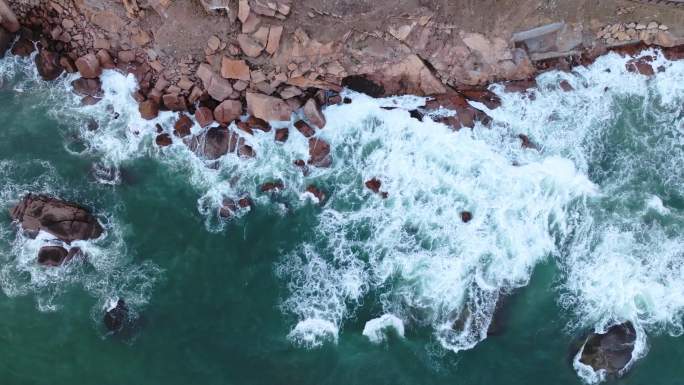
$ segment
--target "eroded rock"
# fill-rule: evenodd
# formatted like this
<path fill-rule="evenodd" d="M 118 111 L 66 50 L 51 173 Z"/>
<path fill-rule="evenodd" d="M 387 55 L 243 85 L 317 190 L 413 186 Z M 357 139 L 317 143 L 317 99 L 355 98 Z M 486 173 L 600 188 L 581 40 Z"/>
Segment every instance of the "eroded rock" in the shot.
<path fill-rule="evenodd" d="M 35 237 L 39 231 L 44 231 L 67 243 L 77 240 L 85 240 L 98 238 L 103 233 L 103 228 L 89 210 L 79 205 L 43 195 L 28 194 L 14 207 L 9 211 L 13 220 L 17 221 L 29 236 Z"/>
<path fill-rule="evenodd" d="M 612 376 L 620 375 L 622 371 L 632 359 L 632 354 L 634 350 L 636 339 L 636 330 L 630 321 L 610 327 L 604 334 L 593 333 L 587 338 L 580 352 L 580 362 L 591 367 L 596 371 L 601 370 L 605 370 L 607 375 Z"/>

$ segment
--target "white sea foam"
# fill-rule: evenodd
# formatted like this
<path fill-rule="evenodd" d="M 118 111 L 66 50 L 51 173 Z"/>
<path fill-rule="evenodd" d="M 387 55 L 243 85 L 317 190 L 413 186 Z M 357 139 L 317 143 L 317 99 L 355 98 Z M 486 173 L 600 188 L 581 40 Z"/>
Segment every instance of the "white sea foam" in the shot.
<path fill-rule="evenodd" d="M 550 72 L 538 77 L 540 88 L 533 101 L 518 95 L 503 95 L 503 107 L 492 112 L 497 122 L 505 122 L 514 130 L 527 134 L 542 147 L 545 155 L 557 154 L 569 158 L 600 187 L 601 193 L 575 205 L 568 211 L 572 230 L 558 259 L 564 273 L 560 299 L 561 305 L 573 313 L 569 326 L 573 328 L 593 328 L 600 330 L 616 322 L 633 321 L 639 337 L 632 362 L 646 354 L 646 333 L 666 332 L 673 335 L 681 335 L 683 331 L 684 300 L 681 281 L 684 271 L 684 239 L 682 235 L 682 213 L 667 206 L 660 197 L 683 196 L 684 190 L 684 158 L 680 156 L 684 142 L 682 107 L 684 63 L 667 61 L 655 51 L 650 51 L 657 56 L 652 67 L 661 67 L 665 72 L 651 78 L 627 72 L 624 65 L 628 59 L 611 53 L 587 68 L 577 68 L 571 73 Z M 576 363 L 576 370 L 586 382 L 602 381 L 602 375 Z M 561 79 L 568 80 L 576 91 L 564 93 L 556 86 Z M 645 216 L 644 208 L 658 212 L 659 217 Z"/>
<path fill-rule="evenodd" d="M 480 126 L 455 132 L 427 118 L 422 122 L 410 118 L 408 110 L 421 106 L 425 99 L 414 97 L 376 99 L 346 91 L 353 103 L 328 107 L 325 112 L 328 123 L 318 134 L 332 145 L 334 163 L 330 169 L 315 169 L 305 178 L 291 162 L 308 157 L 307 140 L 291 127 L 289 140 L 285 144 L 273 142 L 273 132 L 240 133 L 257 154 L 256 159 L 240 159 L 233 153 L 211 162 L 198 158 L 176 137 L 172 146 L 159 150 L 152 144 L 157 122 L 168 133 L 177 115 L 166 111 L 153 121 L 142 121 L 130 93 L 136 88 L 133 78 L 108 71 L 103 75 L 104 100 L 96 106 L 80 108 L 75 97 L 70 107 L 57 111 L 70 119 L 97 118 L 101 128 L 94 134 L 81 129 L 90 153 L 100 154 L 105 164 L 117 165 L 140 156 L 153 156 L 186 176 L 199 191 L 198 209 L 206 218 L 209 231 L 222 231 L 226 223 L 217 216 L 223 198 L 255 193 L 262 182 L 279 179 L 288 187 L 278 207 L 296 208 L 311 203 L 302 198 L 307 185 L 314 182 L 328 189 L 329 199 L 321 211 L 311 239 L 281 260 L 275 271 L 287 283 L 288 293 L 281 306 L 298 320 L 289 336 L 297 343 L 309 347 L 337 341 L 339 331 L 371 291 L 379 296 L 383 310 L 412 325 L 431 327 L 444 348 L 454 351 L 471 348 L 485 337 L 499 296 L 528 283 L 534 265 L 552 255 L 562 268 L 559 303 L 572 314 L 569 328 L 602 328 L 611 323 L 631 320 L 644 342 L 646 333 L 663 332 L 681 335 L 684 298 L 679 281 L 684 271 L 681 225 L 666 225 L 684 216 L 667 203 L 672 196 L 684 196 L 684 158 L 678 155 L 684 147 L 684 124 L 680 116 L 684 87 L 684 65 L 657 56 L 652 66 L 665 69 L 652 79 L 625 70 L 626 59 L 610 53 L 589 67 L 541 74 L 533 98 L 520 94 L 503 94 L 501 85 L 492 88 L 502 96 L 502 107 L 487 112 L 495 119 L 491 130 Z M 365 189 L 362 182 L 371 178 L 380 178 L 387 200 Z M 541 151 L 521 148 L 518 134 L 527 134 Z M 663 218 L 650 219 L 641 211 L 645 206 L 656 210 Z M 461 210 L 473 212 L 473 220 L 465 225 L 459 219 Z M 557 83 L 567 80 L 576 90 L 562 93 Z M 253 196 L 257 204 L 272 205 L 269 196 Z M 645 341 L 634 356 L 645 353 Z M 647 128 L 631 121 L 645 120 Z M 120 114 L 118 119 L 111 119 L 112 110 Z"/>
<path fill-rule="evenodd" d="M 120 296 L 125 298 L 133 314 L 149 302 L 152 288 L 161 277 L 161 268 L 149 262 L 132 263 L 132 253 L 127 249 L 123 238 L 122 225 L 117 222 L 116 214 L 96 211 L 95 215 L 104 227 L 105 233 L 98 239 L 85 241 L 76 241 L 66 245 L 49 234 L 42 232 L 35 238 L 30 238 L 17 229 L 16 225 L 8 223 L 0 224 L 0 255 L 2 262 L 0 269 L 0 289 L 8 296 L 31 295 L 36 298 L 38 310 L 51 311 L 59 310 L 62 305 L 62 295 L 76 287 L 82 288 L 99 302 L 93 308 L 93 317 L 100 323 L 102 305 L 109 297 Z M 97 117 L 102 111 L 84 108 L 82 113 L 69 113 L 80 108 L 79 98 L 69 92 L 70 83 L 77 75 L 63 75 L 53 83 L 40 80 L 32 58 L 21 58 L 9 56 L 0 61 L 0 76 L 17 91 L 23 89 L 25 96 L 38 103 L 37 108 L 48 107 L 49 112 L 64 118 L 66 123 L 79 122 L 91 112 Z M 98 208 L 88 197 L 83 197 L 83 192 L 73 191 L 61 178 L 55 167 L 47 161 L 37 159 L 28 161 L 0 160 L 0 210 L 6 212 L 27 193 L 41 193 L 65 198 Z M 47 267 L 39 265 L 36 260 L 38 250 L 45 245 L 57 245 L 80 248 L 85 258 L 76 258 L 58 267 Z M 122 79 L 107 80 L 111 73 L 102 77 L 107 93 L 103 105 L 115 105 L 118 110 L 124 103 L 117 102 L 117 93 L 127 92 L 135 82 L 118 82 Z M 100 148 L 98 142 L 86 136 L 87 152 Z M 131 146 L 110 147 L 113 159 Z M 101 126 L 108 127 L 107 119 L 101 117 Z M 59 132 L 54 131 L 55 139 L 59 139 Z M 131 112 L 121 110 L 125 115 Z"/>
<path fill-rule="evenodd" d="M 402 320 L 392 314 L 384 314 L 380 317 L 367 321 L 362 332 L 362 334 L 368 338 L 370 342 L 377 344 L 385 341 L 389 332 L 393 332 L 397 335 L 402 338 L 404 337 L 404 325 Z"/>

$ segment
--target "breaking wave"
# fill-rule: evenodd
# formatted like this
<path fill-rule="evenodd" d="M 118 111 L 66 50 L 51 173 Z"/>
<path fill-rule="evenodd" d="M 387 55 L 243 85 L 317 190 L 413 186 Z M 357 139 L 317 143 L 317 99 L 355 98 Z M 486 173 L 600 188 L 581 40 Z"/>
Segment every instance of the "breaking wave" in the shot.
<path fill-rule="evenodd" d="M 311 236 L 296 250 L 282 256 L 274 271 L 288 287 L 280 308 L 297 319 L 289 336 L 298 345 L 311 347 L 338 340 L 340 331 L 371 293 L 380 299 L 381 314 L 391 315 L 368 321 L 365 333 L 374 342 L 384 336 L 380 330 L 391 326 L 402 336 L 404 328 L 429 327 L 444 348 L 456 352 L 471 348 L 485 338 L 499 299 L 529 282 L 534 267 L 543 260 L 554 259 L 562 269 L 557 298 L 567 313 L 569 330 L 605 330 L 610 324 L 629 320 L 637 326 L 640 342 L 635 358 L 646 353 L 645 333 L 683 334 L 684 298 L 680 280 L 684 272 L 683 204 L 684 88 L 684 63 L 671 62 L 652 50 L 661 73 L 651 78 L 625 71 L 626 58 L 610 53 L 588 67 L 579 67 L 570 72 L 547 72 L 537 77 L 538 88 L 525 93 L 505 93 L 501 84 L 491 88 L 502 97 L 502 107 L 486 112 L 493 117 L 492 128 L 481 126 L 456 132 L 426 116 L 421 122 L 407 112 L 423 105 L 425 99 L 411 96 L 376 99 L 345 90 L 352 103 L 326 107 L 327 126 L 316 134 L 330 143 L 334 161 L 331 169 L 313 169 L 306 177 L 291 163 L 308 157 L 307 140 L 288 121 L 273 125 L 291 128 L 287 143 L 274 143 L 272 132 L 239 133 L 258 155 L 253 159 L 241 159 L 233 153 L 211 162 L 198 157 L 176 136 L 170 147 L 159 149 L 153 143 L 158 124 L 169 133 L 178 114 L 164 111 L 155 121 L 141 120 L 131 93 L 137 88 L 134 78 L 106 70 L 102 78 L 105 100 L 92 107 L 81 107 L 75 96 L 52 110 L 62 119 L 73 119 L 87 148 L 81 152 L 99 156 L 103 170 L 114 169 L 137 157 L 149 156 L 186 175 L 199 192 L 197 206 L 210 231 L 223 231 L 229 223 L 217 215 L 224 198 L 251 195 L 256 204 L 270 207 L 276 216 L 313 203 L 306 199 L 305 188 L 312 183 L 327 191 L 329 198 L 319 210 Z M 260 183 L 280 179 L 286 187 L 279 200 L 257 192 Z M 386 199 L 364 187 L 365 180 L 379 179 Z M 56 96 L 62 98 L 74 74 L 55 82 Z M 539 149 L 522 148 L 519 134 L 527 135 Z M 599 374 L 577 370 L 589 382 L 602 380 Z M 123 249 L 112 226 L 106 237 Z M 564 93 L 558 84 L 565 79 L 575 90 Z M 30 241 L 20 239 L 13 243 L 20 249 L 30 248 Z M 472 220 L 465 224 L 460 218 L 463 211 L 472 212 Z M 88 130 L 88 119 L 97 119 L 100 129 Z M 94 284 L 94 291 L 108 291 Z M 195 124 L 193 134 L 203 130 Z"/>

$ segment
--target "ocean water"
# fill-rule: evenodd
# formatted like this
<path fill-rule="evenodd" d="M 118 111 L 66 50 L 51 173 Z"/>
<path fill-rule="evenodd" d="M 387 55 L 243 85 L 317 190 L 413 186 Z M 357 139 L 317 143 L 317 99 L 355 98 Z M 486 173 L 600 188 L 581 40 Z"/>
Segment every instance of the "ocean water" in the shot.
<path fill-rule="evenodd" d="M 507 94 L 496 84 L 503 106 L 489 112 L 493 125 L 455 132 L 427 116 L 421 123 L 407 112 L 425 101 L 413 96 L 378 99 L 346 91 L 353 103 L 326 108 L 327 126 L 317 134 L 332 145 L 333 167 L 302 174 L 292 161 L 308 157 L 308 141 L 292 127 L 287 143 L 275 143 L 272 132 L 243 136 L 258 155 L 252 160 L 229 154 L 216 161 L 203 161 L 176 138 L 171 146 L 160 149 L 154 143 L 155 123 L 170 131 L 177 115 L 165 111 L 153 122 L 142 121 L 130 93 L 137 87 L 133 78 L 109 71 L 102 76 L 105 99 L 95 106 L 82 107 L 68 85 L 77 75 L 66 75 L 51 84 L 39 80 L 30 60 L 8 57 L 0 61 L 0 374 L 3 384 L 121 384 L 575 384 L 600 382 L 602 378 L 574 358 L 582 336 L 628 320 L 635 324 L 639 340 L 627 375 L 615 382 L 622 384 L 678 384 L 682 377 L 684 290 L 684 63 L 669 62 L 653 50 L 660 71 L 652 79 L 625 71 L 626 59 L 610 53 L 591 66 L 539 75 L 539 88 L 526 94 Z M 53 269 L 35 263 L 36 251 L 47 239 L 26 239 L 11 222 L 7 210 L 29 191 L 47 193 L 90 206 L 107 230 L 100 239 L 79 243 L 89 258 Z M 134 326 L 117 336 L 105 333 L 101 310 L 115 298 L 125 298 L 135 319 Z M 249 195 L 255 205 L 227 221 L 218 216 L 221 201 Z M 259 193 L 261 183 L 282 180 L 286 189 L 274 194 Z M 380 179 L 387 200 L 363 187 L 365 180 Z M 305 189 L 313 184 L 328 195 L 322 205 Z M 522 149 L 518 134 L 528 135 L 538 149 Z M 559 81 L 567 79 L 575 91 L 560 91 Z M 474 213 L 469 224 L 459 220 L 462 210 Z"/>

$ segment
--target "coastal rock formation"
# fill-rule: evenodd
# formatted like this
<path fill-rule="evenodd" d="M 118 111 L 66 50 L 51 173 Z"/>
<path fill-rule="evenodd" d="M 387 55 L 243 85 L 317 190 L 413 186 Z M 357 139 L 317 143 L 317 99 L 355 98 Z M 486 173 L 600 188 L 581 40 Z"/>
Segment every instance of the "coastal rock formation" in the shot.
<path fill-rule="evenodd" d="M 12 219 L 18 222 L 26 233 L 30 236 L 35 237 L 39 231 L 44 231 L 67 243 L 77 240 L 85 240 L 97 238 L 102 234 L 103 230 L 96 218 L 86 209 L 76 204 L 63 201 L 58 199 L 43 195 L 28 194 L 14 207 L 10 211 Z"/>
<path fill-rule="evenodd" d="M 39 264 L 47 266 L 59 266 L 65 263 L 71 261 L 75 257 L 81 254 L 81 249 L 77 247 L 72 247 L 67 251 L 64 247 L 60 246 L 44 246 L 40 248 L 38 253 L 37 260 Z"/>
<path fill-rule="evenodd" d="M 38 72 L 42 79 L 48 81 L 53 80 L 60 76 L 63 70 L 59 63 L 59 55 L 46 49 L 41 49 L 38 54 L 35 58 L 35 62 Z"/>
<path fill-rule="evenodd" d="M 67 260 L 68 251 L 60 246 L 42 246 L 39 251 L 37 259 L 39 263 L 43 265 L 56 266 L 63 264 Z"/>
<path fill-rule="evenodd" d="M 580 352 L 580 362 L 584 364 L 592 367 L 594 371 L 605 370 L 606 374 L 610 376 L 618 376 L 631 360 L 635 346 L 636 338 L 636 330 L 630 321 L 610 327 L 604 334 L 592 333 L 586 340 Z"/>

